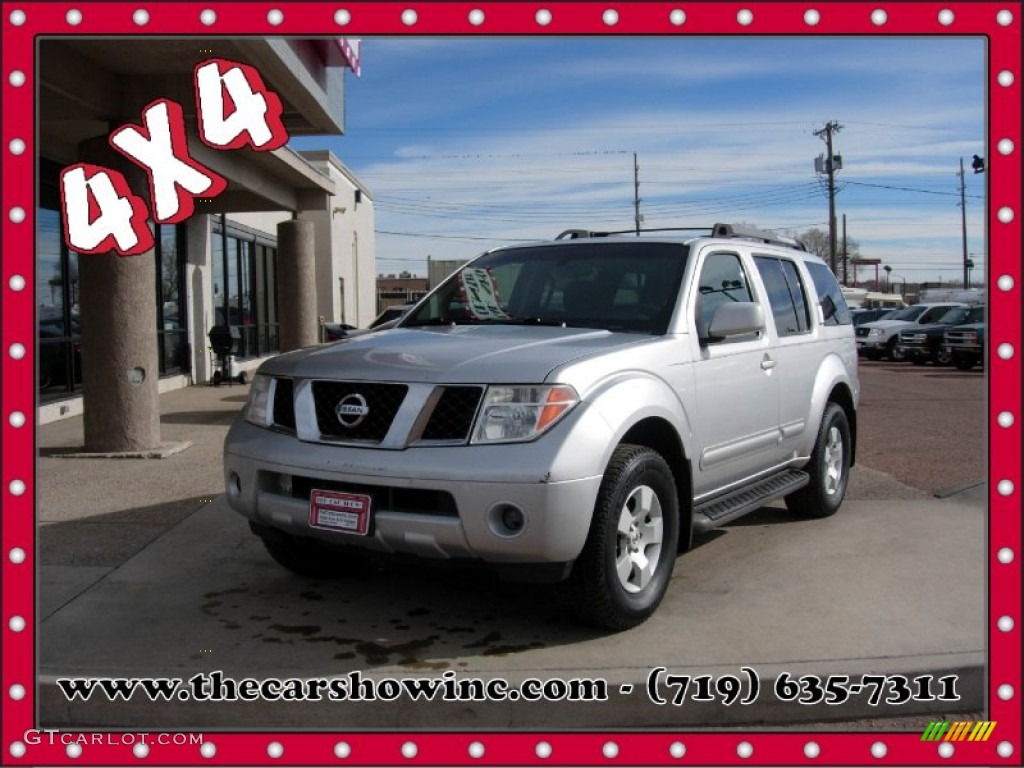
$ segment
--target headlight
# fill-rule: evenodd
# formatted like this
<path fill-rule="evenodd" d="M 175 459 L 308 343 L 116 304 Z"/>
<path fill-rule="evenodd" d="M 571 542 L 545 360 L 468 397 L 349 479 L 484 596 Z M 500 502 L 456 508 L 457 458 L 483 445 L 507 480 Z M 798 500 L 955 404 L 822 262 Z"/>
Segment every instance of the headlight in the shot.
<path fill-rule="evenodd" d="M 543 386 L 493 386 L 488 388 L 484 396 L 483 405 L 477 418 L 471 443 L 521 442 L 534 439 L 549 429 L 571 410 L 580 401 L 573 387 L 566 385 L 547 385 Z"/>
<path fill-rule="evenodd" d="M 244 414 L 245 420 L 258 426 L 265 427 L 269 425 L 268 416 L 270 401 L 270 392 L 271 378 L 266 375 L 258 374 L 254 376 Z"/>
<path fill-rule="evenodd" d="M 871 329 L 869 333 L 869 337 L 879 337 L 884 335 L 884 330 L 875 328 L 877 329 Z"/>

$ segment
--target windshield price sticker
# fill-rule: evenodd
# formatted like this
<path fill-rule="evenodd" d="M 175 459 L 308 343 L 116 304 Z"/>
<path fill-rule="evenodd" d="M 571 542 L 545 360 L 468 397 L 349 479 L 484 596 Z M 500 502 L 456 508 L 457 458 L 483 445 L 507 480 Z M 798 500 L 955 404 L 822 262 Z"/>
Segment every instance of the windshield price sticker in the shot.
<path fill-rule="evenodd" d="M 912 701 L 959 701 L 957 675 L 942 676 L 924 675 L 911 678 L 901 675 L 862 675 L 858 677 L 835 675 L 822 678 L 816 675 L 795 676 L 783 671 L 771 685 L 763 686 L 758 673 L 750 667 L 742 667 L 739 675 L 691 675 L 673 674 L 663 667 L 655 667 L 648 674 L 646 689 L 649 700 L 656 705 L 682 706 L 687 702 L 719 702 L 726 706 L 753 704 L 764 690 L 780 702 L 793 702 L 809 706 L 823 703 L 833 706 L 840 705 L 855 697 L 865 696 L 868 705 L 873 707 L 882 705 L 899 706 Z"/>
<path fill-rule="evenodd" d="M 371 504 L 371 496 L 365 495 L 313 489 L 310 496 L 310 512 L 309 523 L 311 527 L 358 535 L 367 535 L 369 531 Z"/>
<path fill-rule="evenodd" d="M 507 313 L 500 308 L 498 291 L 491 273 L 487 268 L 468 268 L 459 273 L 466 309 L 475 319 L 492 320 L 503 320 L 509 317 Z"/>

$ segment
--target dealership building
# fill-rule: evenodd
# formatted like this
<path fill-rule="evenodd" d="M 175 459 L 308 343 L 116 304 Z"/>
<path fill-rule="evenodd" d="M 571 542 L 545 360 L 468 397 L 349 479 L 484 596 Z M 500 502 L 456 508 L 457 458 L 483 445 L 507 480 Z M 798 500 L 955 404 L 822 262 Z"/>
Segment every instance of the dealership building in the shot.
<path fill-rule="evenodd" d="M 160 451 L 159 393 L 211 380 L 219 369 L 208 336 L 214 325 L 233 328 L 237 370 L 253 370 L 263 358 L 319 342 L 322 322 L 341 322 L 365 328 L 376 313 L 373 197 L 369 189 L 330 151 L 214 149 L 199 141 L 194 76 L 195 65 L 213 57 L 252 66 L 282 103 L 281 121 L 289 137 L 343 135 L 345 70 L 358 70 L 358 49 L 341 39 L 201 38 L 42 39 L 38 46 L 36 283 L 38 414 L 40 422 L 83 413 L 86 453 L 152 454 Z M 146 174 L 109 145 L 110 132 L 127 123 L 141 124 L 141 110 L 161 97 L 182 105 L 190 157 L 228 181 L 226 189 L 215 197 L 195 200 L 195 214 L 179 224 L 152 224 L 154 247 L 140 256 L 80 255 L 70 250 L 63 235 L 59 173 L 69 165 L 85 162 L 122 172 L 135 194 L 150 202 Z"/>

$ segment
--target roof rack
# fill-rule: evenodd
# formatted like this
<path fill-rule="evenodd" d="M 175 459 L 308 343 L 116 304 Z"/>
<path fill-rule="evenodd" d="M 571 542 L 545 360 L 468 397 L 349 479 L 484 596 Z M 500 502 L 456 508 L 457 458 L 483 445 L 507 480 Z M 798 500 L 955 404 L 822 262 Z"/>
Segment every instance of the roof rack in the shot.
<path fill-rule="evenodd" d="M 796 239 L 778 235 L 772 232 L 722 223 L 717 223 L 710 227 L 670 227 L 634 229 L 607 231 L 597 231 L 582 229 L 567 229 L 557 235 L 556 240 L 586 238 L 596 238 L 627 234 L 638 234 L 642 232 L 665 232 L 670 231 L 709 232 L 712 237 L 742 239 L 799 249 L 806 252 L 806 246 Z"/>

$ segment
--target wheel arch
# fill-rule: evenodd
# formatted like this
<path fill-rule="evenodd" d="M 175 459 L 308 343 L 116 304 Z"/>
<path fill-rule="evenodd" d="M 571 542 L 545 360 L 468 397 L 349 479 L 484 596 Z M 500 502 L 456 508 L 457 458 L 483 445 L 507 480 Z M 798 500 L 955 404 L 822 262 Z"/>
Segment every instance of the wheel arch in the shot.
<path fill-rule="evenodd" d="M 826 400 L 837 404 L 844 410 L 849 426 L 851 435 L 850 462 L 851 467 L 854 466 L 856 457 L 857 433 L 856 408 L 852 392 L 846 383 L 842 382 L 835 384 Z"/>

